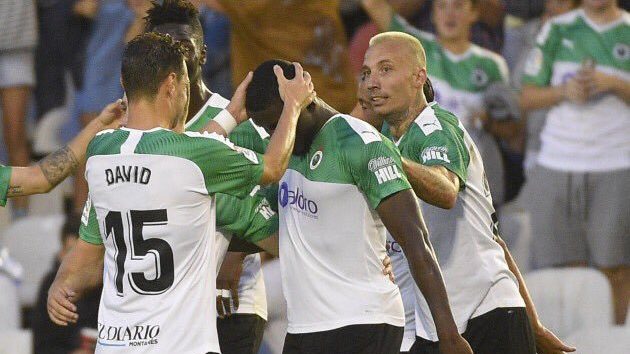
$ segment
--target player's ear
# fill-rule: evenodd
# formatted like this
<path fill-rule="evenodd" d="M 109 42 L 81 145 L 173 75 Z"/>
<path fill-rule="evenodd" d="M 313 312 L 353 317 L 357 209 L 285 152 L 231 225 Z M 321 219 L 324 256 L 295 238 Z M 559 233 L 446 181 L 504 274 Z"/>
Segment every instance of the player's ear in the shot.
<path fill-rule="evenodd" d="M 165 90 L 166 95 L 169 97 L 175 97 L 176 95 L 176 83 L 177 75 L 173 72 L 171 72 L 166 78 L 163 83 L 162 86 Z"/>
<path fill-rule="evenodd" d="M 199 58 L 200 65 L 205 65 L 205 64 L 207 60 L 207 46 L 204 44 L 200 52 L 200 60 Z"/>
<path fill-rule="evenodd" d="M 422 90 L 427 79 L 427 72 L 426 68 L 421 68 L 420 66 L 416 66 L 414 75 L 413 76 L 414 82 L 414 87 L 420 89 L 418 90 Z"/>

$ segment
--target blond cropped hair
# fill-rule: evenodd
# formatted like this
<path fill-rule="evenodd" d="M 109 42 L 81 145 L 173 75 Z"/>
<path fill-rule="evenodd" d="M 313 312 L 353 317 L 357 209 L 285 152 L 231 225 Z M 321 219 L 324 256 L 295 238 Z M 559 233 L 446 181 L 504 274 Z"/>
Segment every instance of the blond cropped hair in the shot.
<path fill-rule="evenodd" d="M 389 42 L 399 43 L 405 45 L 409 49 L 411 53 L 415 58 L 418 64 L 422 68 L 426 68 L 426 56 L 425 51 L 420 41 L 415 37 L 406 33 L 393 31 L 385 32 L 376 35 L 371 38 L 369 43 L 369 47 L 379 44 Z"/>

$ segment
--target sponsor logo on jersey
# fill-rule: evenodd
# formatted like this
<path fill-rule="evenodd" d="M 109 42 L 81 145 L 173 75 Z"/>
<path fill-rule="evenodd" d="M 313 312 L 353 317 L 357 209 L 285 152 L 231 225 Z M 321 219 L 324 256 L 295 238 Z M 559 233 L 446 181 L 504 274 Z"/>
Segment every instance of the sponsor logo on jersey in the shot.
<path fill-rule="evenodd" d="M 526 60 L 526 64 L 524 68 L 524 72 L 528 75 L 533 76 L 537 75 L 540 71 L 542 69 L 544 56 L 542 50 L 537 47 L 532 49 L 528 55 Z"/>
<path fill-rule="evenodd" d="M 386 243 L 386 249 L 389 256 L 390 256 L 396 253 L 402 253 L 402 249 L 397 241 L 393 241 L 387 240 Z"/>
<path fill-rule="evenodd" d="M 261 214 L 265 219 L 266 220 L 268 220 L 276 214 L 271 207 L 269 203 L 266 199 L 262 199 L 264 200 L 259 204 L 257 208 L 257 212 Z"/>
<path fill-rule="evenodd" d="M 158 344 L 158 337 L 160 333 L 160 326 L 147 324 L 146 325 L 126 326 L 110 326 L 98 322 L 98 342 L 100 345 L 111 346 L 129 346 L 131 347 L 153 345 Z"/>
<path fill-rule="evenodd" d="M 471 80 L 475 86 L 480 87 L 486 86 L 489 80 L 488 74 L 481 68 L 475 68 L 472 73 L 471 78 Z"/>
<path fill-rule="evenodd" d="M 84 224 L 82 225 L 88 226 L 89 220 L 89 216 L 91 209 L 91 198 L 88 196 L 85 204 L 84 207 L 81 219 L 81 222 Z"/>
<path fill-rule="evenodd" d="M 317 168 L 320 164 L 323 158 L 323 152 L 320 150 L 319 149 L 311 158 L 309 166 L 311 170 L 313 170 Z"/>
<path fill-rule="evenodd" d="M 286 182 L 283 181 L 279 189 L 278 198 L 279 203 L 283 208 L 288 207 L 306 216 L 314 219 L 318 219 L 318 206 L 316 202 L 305 197 L 303 191 L 299 187 L 294 190 L 290 188 Z"/>
<path fill-rule="evenodd" d="M 259 164 L 259 160 L 258 157 L 255 152 L 249 149 L 234 145 L 234 150 L 235 150 L 243 155 L 249 160 L 255 164 Z"/>
<path fill-rule="evenodd" d="M 421 156 L 423 163 L 433 160 L 439 160 L 443 161 L 447 163 L 451 163 L 448 157 L 448 148 L 441 146 L 434 146 L 432 147 L 427 147 L 422 151 Z"/>
<path fill-rule="evenodd" d="M 628 44 L 622 43 L 617 43 L 613 49 L 613 55 L 617 60 L 624 61 L 630 59 L 630 47 Z"/>
<path fill-rule="evenodd" d="M 392 157 L 386 157 L 382 156 L 375 158 L 371 159 L 368 163 L 368 169 L 376 175 L 377 181 L 379 185 L 402 177 L 397 165 Z"/>

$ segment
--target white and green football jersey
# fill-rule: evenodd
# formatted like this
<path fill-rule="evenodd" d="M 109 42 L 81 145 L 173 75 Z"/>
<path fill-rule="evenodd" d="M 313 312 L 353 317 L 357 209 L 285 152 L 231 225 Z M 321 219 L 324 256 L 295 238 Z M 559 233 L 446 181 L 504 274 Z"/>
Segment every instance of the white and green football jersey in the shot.
<path fill-rule="evenodd" d="M 5 166 L 0 164 L 0 206 L 5 206 L 7 201 L 8 191 L 10 184 L 10 180 L 12 168 L 9 166 Z"/>
<path fill-rule="evenodd" d="M 288 333 L 306 333 L 330 330 L 348 325 L 385 323 L 402 327 L 404 323 L 403 307 L 398 287 L 382 274 L 382 260 L 386 254 L 386 238 L 384 225 L 375 210 L 383 199 L 411 187 L 402 171 L 400 154 L 392 143 L 369 124 L 348 115 L 336 115 L 329 120 L 316 135 L 308 153 L 303 156 L 293 156 L 280 183 L 278 194 L 280 221 L 280 259 L 284 293 L 288 307 Z"/>
<path fill-rule="evenodd" d="M 493 195 L 495 203 L 502 203 L 505 189 L 503 165 L 503 161 L 500 150 L 494 138 L 479 125 L 476 116 L 485 110 L 483 102 L 483 94 L 490 85 L 499 82 L 507 83 L 509 79 L 509 74 L 506 62 L 500 55 L 471 43 L 469 49 L 464 53 L 458 55 L 450 52 L 439 43 L 434 35 L 420 30 L 410 25 L 400 15 L 395 15 L 392 19 L 390 30 L 404 32 L 412 35 L 420 40 L 426 52 L 427 70 L 435 91 L 435 101 L 440 103 L 445 109 L 455 114 L 470 133 L 488 167 L 486 172 Z"/>
<path fill-rule="evenodd" d="M 232 235 L 255 242 L 274 234 L 278 229 L 278 216 L 264 196 L 257 194 L 241 199 L 228 195 L 219 193 L 216 197 L 217 207 L 217 229 L 221 231 L 217 233 L 217 240 L 219 247 L 218 264 L 221 264 L 227 251 Z M 267 316 L 267 304 L 265 287 L 259 254 L 252 254 L 245 257 L 238 290 L 239 296 L 239 309 L 232 308 L 232 313 L 245 314 L 255 314 L 266 320 Z M 269 142 L 269 134 L 249 120 L 237 126 L 228 137 L 235 145 L 245 147 L 263 155 Z M 229 101 L 215 92 L 201 109 L 186 125 L 186 130 L 195 131 L 203 129 L 220 112 L 227 107 Z"/>
<path fill-rule="evenodd" d="M 541 136 L 541 149 L 537 161 L 545 167 L 557 170 L 584 172 L 606 171 L 630 168 L 630 106 L 621 98 L 609 92 L 582 104 L 578 104 L 565 100 L 550 109 Z M 599 25 L 590 20 L 581 8 L 550 20 L 542 29 L 537 40 L 537 46 L 530 52 L 522 83 L 538 86 L 560 86 L 575 75 L 585 62 L 591 62 L 598 71 L 621 78 L 630 86 L 630 14 L 624 11 L 620 19 L 605 25 Z"/>
<path fill-rule="evenodd" d="M 495 210 L 492 205 L 492 198 L 486 179 L 482 160 L 474 143 L 463 126 L 453 114 L 433 102 L 421 112 L 409 129 L 396 143 L 403 157 L 426 166 L 443 166 L 459 177 L 461 187 L 455 207 L 449 210 L 438 208 L 421 201 L 422 210 L 437 257 L 442 270 L 452 312 L 460 333 L 465 331 L 468 320 L 500 307 L 521 307 L 525 305 L 519 294 L 517 280 L 509 270 L 502 248 L 494 239 L 497 229 Z M 408 274 L 398 275 L 409 270 L 396 264 L 407 261 L 402 252 L 392 252 L 391 256 L 401 288 L 414 286 L 416 306 L 415 317 L 416 335 L 434 341 L 438 338 L 429 308 L 422 294 L 412 281 Z M 384 132 L 386 136 L 390 134 L 386 126 Z M 408 294 L 409 290 L 403 289 L 402 294 Z"/>
<path fill-rule="evenodd" d="M 97 353 L 193 353 L 220 352 L 215 323 L 216 309 L 214 301 L 216 265 L 215 204 L 213 195 L 223 193 L 245 198 L 259 182 L 263 172 L 262 156 L 250 150 L 237 147 L 219 135 L 187 132 L 182 134 L 160 128 L 145 131 L 123 128 L 99 133 L 89 144 L 87 152 L 86 176 L 90 190 L 79 234 L 84 241 L 105 246 L 103 289 L 99 311 Z"/>

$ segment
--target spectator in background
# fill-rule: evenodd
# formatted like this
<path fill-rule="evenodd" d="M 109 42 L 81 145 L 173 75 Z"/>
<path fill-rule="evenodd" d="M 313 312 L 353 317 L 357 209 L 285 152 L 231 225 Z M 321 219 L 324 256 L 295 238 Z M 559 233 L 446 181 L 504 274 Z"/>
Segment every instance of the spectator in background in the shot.
<path fill-rule="evenodd" d="M 66 74 L 70 74 L 75 89 L 80 89 L 82 85 L 83 69 L 85 58 L 85 49 L 90 32 L 91 20 L 96 13 L 97 0 L 37 0 L 37 12 L 39 24 L 39 41 L 36 52 L 35 65 L 36 75 L 38 84 L 35 89 L 36 114 L 38 119 L 42 119 L 49 111 L 66 105 Z"/>
<path fill-rule="evenodd" d="M 143 18 L 151 5 L 150 0 L 100 0 L 98 6 L 93 29 L 86 51 L 87 58 L 84 74 L 84 84 L 82 90 L 77 93 L 75 104 L 75 114 L 78 118 L 82 126 L 86 126 L 107 104 L 123 96 L 123 90 L 120 83 L 120 71 L 123 51 L 125 44 L 143 31 L 144 22 Z M 75 174 L 74 208 L 75 212 L 79 213 L 87 197 L 87 184 L 84 177 L 84 165 Z"/>
<path fill-rule="evenodd" d="M 525 66 L 521 102 L 525 109 L 549 108 L 541 139 L 541 147 L 536 166 L 530 177 L 524 190 L 526 203 L 531 214 L 533 233 L 536 237 L 532 245 L 534 266 L 539 268 L 572 265 L 590 265 L 600 268 L 610 279 L 614 295 L 616 322 L 623 323 L 626 316 L 630 297 L 630 197 L 630 76 L 630 14 L 619 7 L 617 0 L 583 0 L 581 8 L 548 21 L 543 28 Z"/>
<path fill-rule="evenodd" d="M 552 18 L 577 8 L 580 4 L 580 0 L 545 0 L 545 9 L 541 17 L 535 18 L 530 20 L 521 26 L 513 30 L 513 36 L 509 42 L 514 51 L 509 55 L 518 59 L 515 65 L 511 68 L 512 76 L 512 86 L 516 89 L 520 91 L 522 85 L 521 81 L 529 52 L 536 46 L 535 39 L 540 30 L 545 23 Z M 524 116 L 524 120 L 526 129 L 525 138 L 524 170 L 527 172 L 535 165 L 535 161 L 540 147 L 540 136 L 547 112 L 546 108 L 527 112 Z"/>
<path fill-rule="evenodd" d="M 518 52 L 522 51 L 522 44 L 525 38 L 521 37 L 526 34 L 524 29 L 522 28 L 526 22 L 538 18 L 542 15 L 545 5 L 545 0 L 504 0 L 506 12 L 504 26 L 505 44 L 502 53 L 511 71 L 519 58 Z"/>
<path fill-rule="evenodd" d="M 341 112 L 350 112 L 356 103 L 356 89 L 350 69 L 347 50 L 346 38 L 339 11 L 339 0 L 270 0 L 248 1 L 214 0 L 199 0 L 207 6 L 226 13 L 231 23 L 231 43 L 232 83 L 239 83 L 250 70 L 254 70 L 263 61 L 275 58 L 282 58 L 287 60 L 300 62 L 311 75 L 314 83 L 318 88 L 318 95 Z"/>
<path fill-rule="evenodd" d="M 25 123 L 31 91 L 35 83 L 34 70 L 34 50 L 37 43 L 37 36 L 35 6 L 33 0 L 1 0 L 0 5 L 0 107 L 2 111 L 4 139 L 8 153 L 9 164 L 15 166 L 26 166 L 31 162 Z M 14 199 L 12 210 L 14 218 L 26 215 L 28 211 L 28 200 L 24 197 Z"/>
<path fill-rule="evenodd" d="M 500 205 L 505 199 L 504 163 L 501 150 L 495 139 L 502 139 L 508 142 L 518 139 L 521 133 L 520 123 L 512 117 L 502 120 L 490 115 L 491 111 L 485 109 L 484 98 L 487 89 L 494 84 L 507 84 L 509 75 L 504 59 L 497 54 L 471 43 L 470 36 L 472 26 L 478 17 L 481 2 L 472 0 L 437 0 L 433 2 L 432 16 L 437 30 L 437 37 L 410 26 L 401 16 L 394 13 L 386 0 L 362 0 L 363 6 L 381 30 L 389 30 L 407 32 L 421 40 L 426 52 L 428 74 L 435 90 L 435 99 L 445 108 L 459 117 L 478 147 L 485 163 L 485 169 L 495 204 Z"/>
<path fill-rule="evenodd" d="M 68 216 L 60 234 L 61 248 L 53 266 L 47 275 L 43 279 L 39 291 L 36 305 L 33 314 L 32 324 L 33 336 L 33 346 L 35 354 L 51 354 L 86 353 L 77 350 L 81 347 L 81 338 L 80 333 L 83 328 L 97 329 L 98 308 L 100 300 L 101 286 L 84 295 L 77 305 L 79 317 L 77 323 L 66 326 L 58 326 L 50 320 L 47 310 L 47 303 L 48 291 L 56 276 L 57 271 L 63 258 L 72 248 L 79 238 L 80 216 Z"/>
<path fill-rule="evenodd" d="M 230 58 L 230 24 L 229 20 L 224 14 L 204 6 L 200 6 L 200 19 L 202 24 L 204 35 L 204 41 L 207 46 L 207 52 L 212 54 L 207 56 L 207 60 L 203 68 L 203 77 L 205 82 L 217 93 L 224 97 L 231 97 L 233 92 L 231 79 Z"/>

